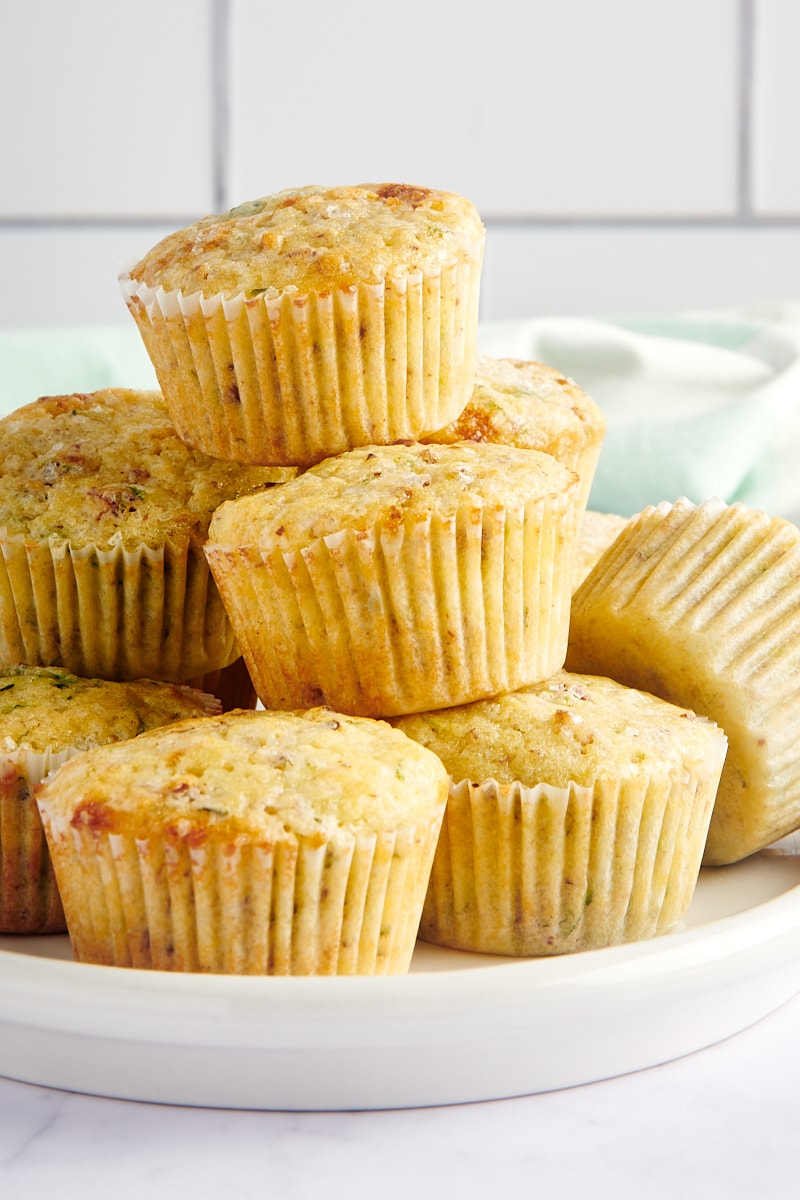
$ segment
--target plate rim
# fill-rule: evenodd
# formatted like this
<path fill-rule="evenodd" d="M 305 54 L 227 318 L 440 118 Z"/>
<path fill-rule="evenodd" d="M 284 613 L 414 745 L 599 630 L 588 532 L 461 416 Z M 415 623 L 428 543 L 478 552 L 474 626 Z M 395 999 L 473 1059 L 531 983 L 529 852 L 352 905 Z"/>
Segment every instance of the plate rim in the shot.
<path fill-rule="evenodd" d="M 496 961 L 473 967 L 378 977 L 253 977 L 156 972 L 89 965 L 0 949 L 0 1075 L 39 1085 L 127 1100 L 212 1108 L 291 1111 L 333 1111 L 423 1107 L 529 1095 L 589 1083 L 657 1065 L 714 1044 L 746 1028 L 800 992 L 800 856 L 780 878 L 787 885 L 747 907 L 647 941 L 545 959 Z M 763 863 L 757 869 L 757 883 L 769 868 Z M 66 988 L 53 987 L 53 979 L 70 981 Z"/>
<path fill-rule="evenodd" d="M 615 985 L 619 978 L 629 983 L 637 976 L 661 977 L 758 949 L 764 950 L 795 930 L 800 947 L 800 861 L 797 883 L 742 910 L 642 941 L 566 955 L 525 959 L 457 953 L 466 965 L 390 976 L 258 976 L 199 974 L 103 966 L 0 948 L 0 1022 L 64 1032 L 86 1031 L 87 1015 L 99 1008 L 107 1018 L 132 1015 L 142 1024 L 186 1014 L 185 1004 L 196 1004 L 206 1018 L 216 1009 L 230 1009 L 235 1024 L 247 1019 L 253 1029 L 262 1021 L 272 1026 L 284 1007 L 292 1009 L 289 1024 L 310 1019 L 352 1017 L 354 1006 L 367 1007 L 374 1020 L 383 1007 L 390 1013 L 399 1001 L 413 1013 L 430 1005 L 464 1008 L 491 1000 L 516 1000 L 522 995 Z M 55 1004 L 54 995 L 69 1003 Z M 48 1020 L 43 1013 L 48 1006 L 52 1012 Z"/>

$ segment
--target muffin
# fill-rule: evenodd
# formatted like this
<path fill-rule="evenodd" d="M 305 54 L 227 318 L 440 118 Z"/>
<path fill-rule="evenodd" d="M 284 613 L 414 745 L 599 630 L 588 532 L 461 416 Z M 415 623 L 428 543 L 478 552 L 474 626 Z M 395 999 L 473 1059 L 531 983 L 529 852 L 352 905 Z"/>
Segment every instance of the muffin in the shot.
<path fill-rule="evenodd" d="M 325 461 L 283 486 L 223 504 L 213 515 L 205 550 L 259 698 L 266 708 L 302 708 L 321 703 L 355 715 L 382 717 L 461 703 L 541 680 L 563 665 L 567 641 L 579 479 L 547 454 L 505 446 L 464 442 L 446 446 L 412 444 L 362 448 Z"/>
<path fill-rule="evenodd" d="M 447 794 L 447 774 L 438 758 L 388 725 L 317 709 L 304 713 L 240 712 L 186 722 L 74 757 L 39 786 L 37 797 L 62 895 L 75 958 L 83 962 L 178 971 L 251 974 L 395 974 L 408 970 Z"/>
<path fill-rule="evenodd" d="M 726 737 L 715 725 L 691 712 L 606 679 L 558 672 L 551 679 L 515 693 L 443 711 L 398 718 L 393 724 L 440 756 L 451 777 L 450 795 L 421 920 L 420 937 L 440 945 L 493 954 L 533 956 L 582 951 L 653 937 L 674 927 L 688 907 L 696 885 L 711 811 L 726 749 Z"/>
<path fill-rule="evenodd" d="M 307 465 L 356 446 L 413 439 L 456 418 L 470 397 L 475 371 L 479 285 L 485 233 L 476 209 L 465 199 L 450 193 L 396 183 L 347 187 L 301 187 L 245 203 L 222 215 L 213 215 L 166 237 L 120 278 L 124 295 L 144 341 L 179 434 L 209 455 L 254 463 Z"/>
<path fill-rule="evenodd" d="M 576 472 L 581 479 L 580 506 L 586 508 L 606 428 L 605 417 L 596 403 L 573 381 L 551 367 L 537 362 L 480 355 L 477 360 L 475 383 L 471 398 L 461 414 L 443 429 L 428 436 L 425 440 L 443 443 L 465 440 L 502 443 L 549 453 L 565 466 Z"/>
<path fill-rule="evenodd" d="M 180 682 L 222 668 L 239 656 L 233 633 L 201 548 L 211 514 L 220 502 L 294 473 L 216 461 L 188 447 L 177 435 L 159 393 L 110 389 L 87 394 L 44 397 L 0 419 L 0 664 L 60 665 L 81 676 L 119 680 L 145 677 Z"/>
<path fill-rule="evenodd" d="M 187 688 L 143 680 L 123 683 L 78 678 L 61 669 L 16 666 L 0 669 L 0 933 L 61 933 L 67 928 L 33 792 L 42 778 L 79 751 L 96 745 L 131 738 L 148 729 L 193 716 L 218 712 L 219 704 L 211 697 Z"/>
<path fill-rule="evenodd" d="M 571 670 L 603 673 L 706 715 L 727 732 L 729 749 L 711 822 L 704 862 L 721 865 L 742 859 L 800 827 L 800 531 L 794 525 L 745 506 L 711 499 L 697 507 L 686 499 L 648 508 L 632 519 L 574 595 L 567 664 Z"/>
<path fill-rule="evenodd" d="M 573 591 L 577 589 L 628 522 L 628 518 L 620 515 L 600 512 L 586 509 L 582 515 L 578 529 L 578 533 L 573 560 Z"/>

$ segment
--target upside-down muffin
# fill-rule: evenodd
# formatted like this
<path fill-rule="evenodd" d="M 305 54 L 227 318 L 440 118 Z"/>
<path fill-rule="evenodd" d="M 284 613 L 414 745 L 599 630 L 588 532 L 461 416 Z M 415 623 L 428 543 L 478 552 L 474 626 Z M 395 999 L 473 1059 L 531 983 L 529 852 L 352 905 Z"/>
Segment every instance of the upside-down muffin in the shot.
<path fill-rule="evenodd" d="M 724 729 L 730 744 L 704 852 L 706 864 L 721 865 L 742 859 L 800 827 L 800 531 L 793 524 L 738 503 L 729 505 L 715 498 L 696 506 L 685 499 L 648 508 L 631 520 L 574 595 L 567 664 L 571 670 L 603 673 L 706 715 Z"/>
<path fill-rule="evenodd" d="M 580 521 L 573 562 L 573 590 L 577 588 L 589 574 L 599 560 L 627 523 L 628 518 L 621 515 L 587 509 L 583 513 Z"/>

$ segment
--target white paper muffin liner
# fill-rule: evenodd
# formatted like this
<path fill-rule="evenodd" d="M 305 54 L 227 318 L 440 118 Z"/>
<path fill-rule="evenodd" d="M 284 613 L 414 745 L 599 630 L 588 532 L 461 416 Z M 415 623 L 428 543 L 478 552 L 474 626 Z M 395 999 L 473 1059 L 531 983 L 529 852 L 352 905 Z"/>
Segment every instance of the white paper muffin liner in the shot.
<path fill-rule="evenodd" d="M 560 454 L 556 456 L 563 465 L 572 470 L 578 475 L 580 480 L 579 499 L 579 507 L 581 512 L 586 511 L 602 448 L 602 438 L 587 444 L 581 451 L 576 451 L 574 455 Z"/>
<path fill-rule="evenodd" d="M 38 753 L 21 748 L 6 750 L 0 749 L 0 932 L 24 934 L 65 932 L 66 923 L 46 841 L 33 793 L 35 786 L 49 771 L 54 770 L 76 751 L 72 748 L 53 752 Z"/>
<path fill-rule="evenodd" d="M 260 464 L 305 466 L 359 445 L 395 443 L 440 428 L 460 414 L 471 394 L 475 371 L 481 251 L 475 254 L 372 284 L 352 285 L 318 293 L 271 289 L 255 297 L 190 294 L 144 285 L 124 274 L 120 279 L 123 295 L 142 335 L 177 432 L 186 442 L 215 457 Z"/>
<path fill-rule="evenodd" d="M 421 939 L 456 949 L 512 956 L 545 956 L 593 949 L 655 937 L 673 928 L 685 914 L 695 890 L 721 762 L 720 758 L 678 780 L 598 779 L 593 786 L 501 785 L 494 781 L 452 783 L 420 926 Z"/>
<path fill-rule="evenodd" d="M 56 539 L 36 540 L 0 531 L 0 665 L 61 665 L 78 676 L 116 680 L 147 678 L 180 682 L 229 665 L 239 654 L 227 615 L 201 549 L 189 543 L 125 549 L 121 544 L 106 550 L 90 545 L 77 549 Z"/>
<path fill-rule="evenodd" d="M 301 837 L 287 829 L 282 840 L 269 844 L 233 830 L 208 838 L 185 819 L 161 830 L 114 832 L 86 821 L 67 822 L 42 809 L 62 893 L 73 949 L 77 960 L 108 965 L 194 972 L 290 975 L 329 974 L 397 974 L 409 970 L 442 812 L 429 825 L 376 834 L 341 830 L 335 838 Z"/>
<path fill-rule="evenodd" d="M 561 667 L 566 653 L 571 595 L 571 560 L 576 518 L 573 491 L 504 507 L 481 506 L 475 497 L 454 515 L 407 516 L 399 526 L 378 521 L 365 531 L 343 530 L 293 552 L 206 544 L 206 552 L 259 697 L 266 708 L 302 708 L 321 703 L 354 715 L 382 717 L 459 704 L 540 681 Z"/>
<path fill-rule="evenodd" d="M 571 670 L 608 675 L 709 717 L 728 733 L 729 747 L 703 861 L 716 865 L 737 861 L 800 827 L 800 531 L 788 522 L 740 505 L 712 499 L 697 507 L 686 500 L 647 509 L 633 519 L 574 596 L 567 667 Z"/>

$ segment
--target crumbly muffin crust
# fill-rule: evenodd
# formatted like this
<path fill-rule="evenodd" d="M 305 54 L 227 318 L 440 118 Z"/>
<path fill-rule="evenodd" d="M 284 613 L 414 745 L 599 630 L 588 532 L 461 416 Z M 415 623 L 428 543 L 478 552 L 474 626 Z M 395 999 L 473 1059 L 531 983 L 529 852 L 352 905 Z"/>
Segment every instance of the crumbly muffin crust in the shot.
<path fill-rule="evenodd" d="M 69 748 L 86 749 L 109 742 L 125 740 L 162 725 L 218 711 L 220 706 L 211 696 L 189 688 L 146 680 L 116 682 L 78 677 L 61 668 L 13 666 L 0 669 L 0 752 L 7 754 L 19 749 L 42 753 Z"/>
<path fill-rule="evenodd" d="M 43 397 L 0 419 L 0 529 L 8 535 L 24 534 L 34 538 L 68 541 L 74 548 L 92 544 L 103 550 L 120 543 L 127 549 L 140 544 L 159 546 L 165 538 L 203 540 L 212 511 L 223 501 L 292 475 L 296 472 L 216 460 L 186 445 L 175 431 L 160 392 L 114 388 L 91 393 Z"/>
<path fill-rule="evenodd" d="M 239 712 L 183 722 L 142 735 L 133 742 L 102 747 L 75 757 L 40 788 L 39 800 L 46 805 L 52 825 L 68 823 L 118 830 L 187 822 L 185 830 L 195 843 L 207 833 L 227 827 L 259 837 L 285 839 L 287 832 L 314 839 L 333 836 L 340 829 L 382 831 L 426 821 L 446 797 L 447 777 L 438 758 L 386 723 L 350 717 L 319 707 L 302 713 L 272 712 Z"/>
<path fill-rule="evenodd" d="M 711 723 L 690 711 L 603 677 L 582 675 L 560 671 L 545 681 L 510 694 L 436 712 L 395 718 L 392 724 L 439 755 L 455 783 L 464 780 L 481 783 L 492 778 L 500 785 L 517 783 L 531 788 L 542 782 L 565 789 L 570 783 L 590 787 L 597 778 L 669 777 L 693 759 L 701 765 L 709 753 Z"/>
<path fill-rule="evenodd" d="M 187 228 L 166 236 L 131 269 L 130 277 L 140 283 L 193 293 L 255 296 L 292 287 L 304 292 L 383 281 L 395 271 L 408 272 L 433 264 L 482 253 L 484 232 L 478 213 L 470 202 L 456 194 L 402 184 L 368 184 L 344 187 L 303 186 L 244 203 L 221 215 L 210 215 Z"/>
<path fill-rule="evenodd" d="M 208 542 L 223 545 L 274 544 L 288 550 L 300 547 L 346 528 L 357 531 L 369 530 L 380 517 L 386 525 L 400 527 L 406 518 L 422 520 L 432 512 L 445 517 L 463 505 L 501 507 L 570 491 L 576 486 L 576 477 L 549 455 L 502 445 L 461 442 L 445 446 L 410 444 L 363 447 L 323 461 L 280 488 L 243 497 L 220 507 L 211 520 Z"/>
<path fill-rule="evenodd" d="M 552 367 L 533 361 L 479 355 L 477 359 L 475 384 L 472 397 L 460 416 L 443 429 L 428 436 L 425 440 L 440 443 L 464 440 L 483 442 L 499 442 L 558 455 L 576 455 L 589 443 L 601 442 L 606 426 L 605 417 L 596 403 L 573 381 Z"/>

